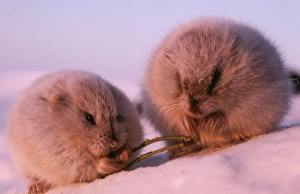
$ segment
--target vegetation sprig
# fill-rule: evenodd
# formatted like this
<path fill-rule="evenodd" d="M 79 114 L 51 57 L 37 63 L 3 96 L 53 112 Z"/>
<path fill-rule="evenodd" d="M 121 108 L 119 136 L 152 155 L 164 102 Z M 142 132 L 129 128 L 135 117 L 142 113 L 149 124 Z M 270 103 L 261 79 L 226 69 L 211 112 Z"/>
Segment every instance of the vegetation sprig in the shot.
<path fill-rule="evenodd" d="M 138 147 L 132 148 L 132 153 L 134 153 L 139 150 L 153 143 L 161 141 L 167 141 L 172 140 L 177 142 L 176 144 L 167 146 L 154 151 L 151 151 L 147 153 L 140 156 L 129 163 L 128 163 L 124 169 L 124 170 L 128 170 L 129 169 L 134 165 L 139 162 L 149 157 L 162 152 L 172 149 L 182 147 L 184 147 L 193 143 L 195 139 L 189 136 L 166 136 L 164 137 L 157 137 L 153 139 L 148 139 L 143 142 Z"/>

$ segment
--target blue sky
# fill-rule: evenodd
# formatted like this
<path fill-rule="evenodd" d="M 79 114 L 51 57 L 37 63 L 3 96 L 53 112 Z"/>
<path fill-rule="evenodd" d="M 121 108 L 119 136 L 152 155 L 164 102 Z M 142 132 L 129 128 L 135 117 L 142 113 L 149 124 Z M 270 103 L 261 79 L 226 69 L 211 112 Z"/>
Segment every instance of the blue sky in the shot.
<path fill-rule="evenodd" d="M 277 44 L 290 67 L 300 69 L 300 1 L 294 0 L 277 1 L 257 0 L 247 1 L 231 0 L 223 1 L 219 0 L 201 1 L 173 1 L 169 0 L 163 1 L 70 1 L 22 1 L 9 0 L 1 2 L 0 11 L 0 71 L 53 71 L 61 69 L 82 69 L 95 72 L 105 77 L 118 77 L 126 79 L 140 78 L 152 51 L 160 41 L 169 31 L 180 23 L 196 17 L 207 16 L 223 16 L 247 23 L 262 30 Z"/>

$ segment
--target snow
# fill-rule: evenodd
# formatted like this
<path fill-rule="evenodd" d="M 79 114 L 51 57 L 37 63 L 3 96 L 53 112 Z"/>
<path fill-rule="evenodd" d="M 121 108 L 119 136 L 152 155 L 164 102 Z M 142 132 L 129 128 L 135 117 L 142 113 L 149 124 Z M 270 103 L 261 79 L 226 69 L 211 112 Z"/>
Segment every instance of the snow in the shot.
<path fill-rule="evenodd" d="M 300 127 L 294 127 L 280 132 L 256 138 L 247 142 L 218 151 L 206 153 L 205 155 L 197 154 L 176 159 L 165 163 L 155 167 L 145 167 L 136 169 L 129 172 L 122 172 L 109 176 L 102 180 L 97 180 L 89 184 L 80 184 L 52 190 L 50 193 L 107 193 L 115 194 L 120 193 L 196 193 L 278 193 L 297 193 L 300 189 L 299 180 L 300 182 L 300 149 L 297 148 L 300 146 Z"/>
<path fill-rule="evenodd" d="M 76 184 L 50 190 L 49 193 L 108 193 L 112 194 L 117 193 L 227 193 L 262 193 L 266 194 L 273 193 L 298 193 L 300 189 L 300 126 L 294 125 L 300 122 L 300 97 L 293 97 L 293 106 L 289 114 L 282 123 L 282 129 L 270 134 L 257 137 L 246 142 L 220 149 L 210 150 L 206 150 L 169 161 L 164 153 L 151 157 L 135 166 L 129 171 L 125 171 L 113 174 L 103 179 L 96 180 L 91 183 Z M 25 183 L 21 180 L 12 163 L 5 145 L 4 129 L 1 129 L 0 134 L 0 193 L 22 193 L 25 187 Z M 4 128 L 6 119 L 6 111 L 12 101 L 20 90 L 34 78 L 42 73 L 35 73 L 12 74 L 9 76 L 10 80 L 14 80 L 13 75 L 26 84 L 18 85 L 10 81 L 14 88 L 14 92 L 10 93 L 4 92 L 8 89 L 4 84 L 0 85 L 0 104 L 1 108 L 0 121 L 0 127 Z M 124 90 L 130 98 L 135 98 L 138 91 L 138 87 L 132 83 L 116 80 L 113 82 L 118 86 L 122 86 Z M 145 121 L 144 123 L 146 138 L 153 138 L 158 135 Z M 163 144 L 159 143 L 147 148 L 144 152 L 160 148 Z M 3 83 L 3 77 L 0 77 L 0 83 Z"/>

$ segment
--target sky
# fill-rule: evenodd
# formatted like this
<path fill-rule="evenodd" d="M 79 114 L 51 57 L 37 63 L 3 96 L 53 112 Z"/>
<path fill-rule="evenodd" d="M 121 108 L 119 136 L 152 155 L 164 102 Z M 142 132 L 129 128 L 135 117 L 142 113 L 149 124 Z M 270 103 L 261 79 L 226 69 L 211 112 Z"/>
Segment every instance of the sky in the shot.
<path fill-rule="evenodd" d="M 275 0 L 271 1 L 263 0 L 241 1 L 237 0 L 183 1 L 170 0 L 160 1 L 117 1 L 72 1 L 68 0 L 62 1 L 39 1 L 27 0 L 23 1 L 7 0 L 1 2 L 0 11 L 0 75 L 9 71 L 35 71 L 46 72 L 64 69 L 81 69 L 94 72 L 108 79 L 117 79 L 138 81 L 141 77 L 153 50 L 167 33 L 179 24 L 194 18 L 208 16 L 218 16 L 231 18 L 248 24 L 261 30 L 279 47 L 289 67 L 300 70 L 300 39 L 299 35 L 300 27 L 300 1 L 282 0 Z"/>

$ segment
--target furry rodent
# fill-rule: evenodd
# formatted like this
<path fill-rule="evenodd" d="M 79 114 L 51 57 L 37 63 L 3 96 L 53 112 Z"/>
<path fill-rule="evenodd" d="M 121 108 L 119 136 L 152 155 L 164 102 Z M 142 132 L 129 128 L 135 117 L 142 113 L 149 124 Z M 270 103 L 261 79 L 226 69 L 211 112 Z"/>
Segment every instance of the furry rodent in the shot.
<path fill-rule="evenodd" d="M 139 145 L 143 138 L 142 129 L 138 119 L 138 114 L 135 108 L 124 93 L 97 75 L 88 72 L 75 70 L 66 70 L 47 75 L 38 79 L 23 91 L 12 107 L 9 117 L 7 132 L 7 140 L 10 152 L 16 165 L 29 185 L 28 189 L 29 193 L 42 193 L 53 187 L 81 182 L 89 182 L 120 170 L 124 167 L 131 153 L 131 148 Z"/>
<path fill-rule="evenodd" d="M 257 30 L 244 24 L 227 19 L 219 18 L 200 18 L 181 25 L 170 33 L 162 42 L 154 52 L 146 69 L 143 81 L 143 90 L 139 106 L 144 116 L 148 118 L 155 128 L 165 135 L 185 135 L 194 137 L 199 141 L 192 146 L 172 151 L 170 157 L 175 157 L 199 150 L 204 147 L 217 147 L 232 142 L 237 142 L 255 136 L 267 133 L 274 130 L 288 110 L 292 88 L 289 78 L 289 74 L 284 65 L 281 55 L 273 44 Z"/>

